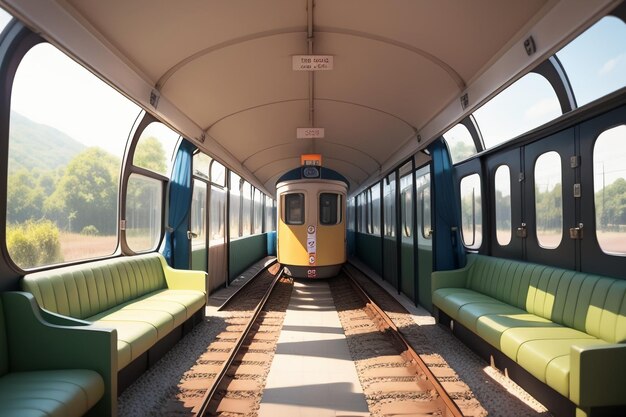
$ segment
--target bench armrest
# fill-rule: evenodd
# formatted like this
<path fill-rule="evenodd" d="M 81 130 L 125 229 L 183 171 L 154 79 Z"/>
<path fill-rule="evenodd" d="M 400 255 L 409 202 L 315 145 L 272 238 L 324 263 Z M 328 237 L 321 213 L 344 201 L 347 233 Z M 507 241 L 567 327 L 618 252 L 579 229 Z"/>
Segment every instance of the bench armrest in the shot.
<path fill-rule="evenodd" d="M 96 405 L 104 415 L 117 415 L 117 333 L 115 329 L 105 329 L 92 326 L 62 326 L 45 321 L 33 295 L 26 292 L 3 292 L 2 297 L 6 326 L 7 341 L 10 353 L 9 358 L 10 369 L 17 372 L 41 370 L 66 369 L 87 369 L 97 371 L 102 377 L 105 384 L 105 392 L 103 400 Z M 48 318 L 50 314 L 44 313 Z"/>
<path fill-rule="evenodd" d="M 93 323 L 86 321 L 67 316 L 52 312 L 46 309 L 40 308 L 40 313 L 43 320 L 47 323 L 62 326 L 88 326 Z"/>
<path fill-rule="evenodd" d="M 163 256 L 159 256 L 164 273 L 167 285 L 169 289 L 178 289 L 195 290 L 200 291 L 206 294 L 206 283 L 207 273 L 203 271 L 174 269 L 168 265 Z"/>
<path fill-rule="evenodd" d="M 431 291 L 433 292 L 441 288 L 466 288 L 467 276 L 469 270 L 474 261 L 474 257 L 468 256 L 466 265 L 462 268 L 454 270 L 438 271 L 431 272 Z"/>
<path fill-rule="evenodd" d="M 612 344 L 610 345 L 574 346 L 570 347 L 570 399 L 576 404 L 582 407 L 607 406 L 624 404 L 624 375 L 626 375 L 626 344 Z"/>

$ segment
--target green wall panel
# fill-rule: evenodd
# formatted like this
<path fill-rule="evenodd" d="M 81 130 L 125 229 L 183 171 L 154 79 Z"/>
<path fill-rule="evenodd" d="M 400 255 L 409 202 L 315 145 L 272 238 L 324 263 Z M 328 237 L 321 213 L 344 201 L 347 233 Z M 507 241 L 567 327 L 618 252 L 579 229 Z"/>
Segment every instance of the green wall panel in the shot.
<path fill-rule="evenodd" d="M 243 272 L 253 264 L 267 255 L 267 235 L 265 234 L 256 235 L 239 238 L 230 242 L 229 259 L 229 280 L 233 279 Z"/>
<path fill-rule="evenodd" d="M 358 258 L 376 272 L 377 274 L 382 275 L 382 265 L 381 242 L 381 238 L 378 236 L 365 234 L 357 232 L 355 237 L 356 249 L 356 254 Z"/>

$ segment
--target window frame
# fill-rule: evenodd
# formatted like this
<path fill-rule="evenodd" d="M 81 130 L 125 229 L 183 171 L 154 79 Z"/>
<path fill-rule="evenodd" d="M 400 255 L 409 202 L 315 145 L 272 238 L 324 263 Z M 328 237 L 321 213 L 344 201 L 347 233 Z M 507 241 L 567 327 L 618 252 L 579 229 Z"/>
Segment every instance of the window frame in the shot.
<path fill-rule="evenodd" d="M 321 192 L 318 196 L 318 219 L 320 226 L 334 226 L 343 223 L 342 213 L 343 195 L 337 192 Z M 330 195 L 335 196 L 336 207 L 335 208 L 335 217 L 334 222 L 324 222 L 322 218 L 322 198 L 326 195 Z"/>
<path fill-rule="evenodd" d="M 304 192 L 295 191 L 282 194 L 281 198 L 282 200 L 282 207 L 281 214 L 282 220 L 286 225 L 295 226 L 304 225 L 306 220 L 306 200 Z M 288 205 L 288 201 L 287 200 L 293 198 L 290 196 L 297 196 L 300 202 L 300 207 L 302 212 L 300 216 L 301 220 L 297 222 L 292 221 L 288 219 L 288 214 L 291 214 L 291 209 Z"/>
<path fill-rule="evenodd" d="M 472 250 L 479 250 L 485 241 L 483 228 L 484 222 L 484 194 L 481 188 L 485 185 L 480 172 L 470 171 L 461 177 L 458 182 L 458 190 L 461 219 L 460 229 L 462 243 L 465 248 Z M 477 187 L 473 187 L 474 192 L 472 199 L 472 241 L 469 243 L 467 242 L 464 230 L 463 213 L 463 180 L 475 176 L 478 178 L 478 189 L 480 193 L 479 197 L 480 205 L 480 210 L 477 214 L 476 205 L 477 200 L 475 191 Z M 477 231 L 477 226 L 480 226 L 480 235 Z M 479 236 L 480 240 L 476 241 Z"/>

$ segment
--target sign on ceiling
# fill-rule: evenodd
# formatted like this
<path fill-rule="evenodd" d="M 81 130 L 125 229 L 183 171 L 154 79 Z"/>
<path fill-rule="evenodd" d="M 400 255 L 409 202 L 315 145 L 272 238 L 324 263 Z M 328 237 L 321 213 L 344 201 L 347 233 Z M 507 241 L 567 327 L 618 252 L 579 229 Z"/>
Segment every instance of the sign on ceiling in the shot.
<path fill-rule="evenodd" d="M 294 71 L 316 71 L 333 70 L 333 56 L 329 55 L 293 55 L 292 58 L 292 65 Z"/>

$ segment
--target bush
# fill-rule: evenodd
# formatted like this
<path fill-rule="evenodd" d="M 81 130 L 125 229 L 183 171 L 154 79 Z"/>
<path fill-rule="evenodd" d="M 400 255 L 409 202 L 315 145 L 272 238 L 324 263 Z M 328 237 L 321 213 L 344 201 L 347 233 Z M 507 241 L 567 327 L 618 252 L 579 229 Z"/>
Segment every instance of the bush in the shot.
<path fill-rule="evenodd" d="M 59 231 L 55 224 L 49 220 L 44 220 L 34 221 L 30 220 L 24 223 L 16 225 L 9 225 L 7 228 L 7 248 L 10 256 L 15 264 L 24 269 L 61 262 L 63 260 L 61 254 L 61 247 L 59 237 Z"/>
<path fill-rule="evenodd" d="M 81 231 L 80 232 L 81 235 L 90 236 L 95 236 L 99 234 L 99 230 L 93 225 L 88 225 L 84 227 L 83 227 Z"/>

